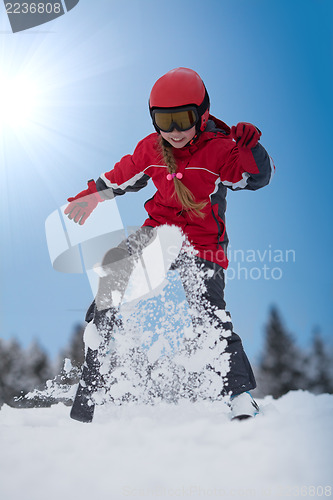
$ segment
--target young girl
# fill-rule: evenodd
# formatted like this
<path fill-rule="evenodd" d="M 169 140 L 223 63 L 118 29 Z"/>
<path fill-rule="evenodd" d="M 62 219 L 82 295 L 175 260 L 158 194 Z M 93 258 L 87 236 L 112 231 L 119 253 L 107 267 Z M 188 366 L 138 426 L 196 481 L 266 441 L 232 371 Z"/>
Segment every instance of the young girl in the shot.
<path fill-rule="evenodd" d="M 249 391 L 257 386 L 240 338 L 233 330 L 229 313 L 214 314 L 225 310 L 224 291 L 224 270 L 228 265 L 226 253 L 228 241 L 225 225 L 226 193 L 227 188 L 234 190 L 244 189 L 255 190 L 268 184 L 272 174 L 272 164 L 266 150 L 258 143 L 261 133 L 254 125 L 242 122 L 230 129 L 225 123 L 209 114 L 209 97 L 203 81 L 195 71 L 185 68 L 176 68 L 163 75 L 153 86 L 149 100 L 149 108 L 153 124 L 156 131 L 139 142 L 133 154 L 125 156 L 108 172 L 104 173 L 96 182 L 92 180 L 88 182 L 88 188 L 69 200 L 65 213 L 76 223 L 83 224 L 87 218 L 100 202 L 131 191 L 137 191 L 146 186 L 151 177 L 157 190 L 154 196 L 144 204 L 148 217 L 141 228 L 118 246 L 107 252 L 102 263 L 103 272 L 95 300 L 87 312 L 86 320 L 100 333 L 101 345 L 107 342 L 117 321 L 118 306 L 112 301 L 112 291 L 117 290 L 123 296 L 136 259 L 154 237 L 157 227 L 165 224 L 178 226 L 194 249 L 195 255 L 191 260 L 183 250 L 172 267 L 178 269 L 192 314 L 192 322 L 198 336 L 206 334 L 199 329 L 202 310 L 215 322 L 219 320 L 220 340 L 228 343 L 225 351 L 230 354 L 230 369 L 224 381 L 224 394 L 230 395 L 231 417 L 239 419 L 253 417 L 259 410 Z M 71 418 L 88 422 L 92 421 L 94 408 L 93 393 L 103 383 L 99 371 L 98 351 L 88 347 L 82 377 L 71 412 Z M 187 278 L 187 263 L 194 262 L 199 274 L 204 270 L 204 285 L 199 292 L 194 292 Z"/>

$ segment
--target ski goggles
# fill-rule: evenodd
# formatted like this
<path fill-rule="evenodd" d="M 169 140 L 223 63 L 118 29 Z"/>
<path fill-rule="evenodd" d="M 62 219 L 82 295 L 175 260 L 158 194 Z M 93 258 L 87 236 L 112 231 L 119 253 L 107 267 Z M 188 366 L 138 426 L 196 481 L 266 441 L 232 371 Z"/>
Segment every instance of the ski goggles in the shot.
<path fill-rule="evenodd" d="M 197 124 L 199 120 L 199 116 L 197 108 L 192 106 L 187 107 L 183 107 L 180 109 L 167 109 L 159 108 L 152 110 L 152 117 L 154 126 L 158 129 L 163 132 L 171 132 L 175 128 L 179 131 L 186 131 L 190 129 Z"/>

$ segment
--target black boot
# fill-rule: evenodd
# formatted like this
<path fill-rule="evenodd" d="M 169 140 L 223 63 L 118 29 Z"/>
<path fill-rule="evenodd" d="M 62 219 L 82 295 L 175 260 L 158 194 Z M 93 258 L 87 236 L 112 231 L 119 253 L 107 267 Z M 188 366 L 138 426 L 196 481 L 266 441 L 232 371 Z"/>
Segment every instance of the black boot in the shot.
<path fill-rule="evenodd" d="M 88 348 L 81 378 L 70 414 L 70 418 L 87 423 L 93 420 L 95 405 L 92 396 L 101 385 L 101 376 L 99 371 L 100 365 L 98 358 L 98 350 L 93 350 Z"/>
<path fill-rule="evenodd" d="M 100 373 L 100 368 L 101 364 L 99 360 L 99 355 L 103 356 L 107 348 L 116 320 L 116 309 L 110 309 L 98 312 L 95 308 L 95 314 L 93 321 L 101 337 L 101 341 L 100 348 L 95 350 L 88 347 L 83 367 L 82 374 L 72 408 L 70 413 L 70 417 L 81 422 L 92 422 L 94 413 L 95 405 L 93 396 L 96 391 L 104 386 L 103 378 Z"/>

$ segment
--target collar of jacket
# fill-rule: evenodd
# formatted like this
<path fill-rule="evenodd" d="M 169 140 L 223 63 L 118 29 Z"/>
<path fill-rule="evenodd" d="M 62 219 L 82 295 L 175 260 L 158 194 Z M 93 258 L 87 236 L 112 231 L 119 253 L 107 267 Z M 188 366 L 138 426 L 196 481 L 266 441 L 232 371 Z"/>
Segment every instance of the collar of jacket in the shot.
<path fill-rule="evenodd" d="M 206 131 L 209 132 L 213 131 L 214 132 L 221 132 L 225 135 L 229 135 L 231 130 L 230 129 L 230 128 L 226 123 L 210 114 L 209 117 L 207 124 Z"/>
<path fill-rule="evenodd" d="M 172 148 L 175 159 L 184 159 L 192 155 L 196 151 L 202 147 L 208 141 L 214 138 L 218 135 L 228 136 L 230 133 L 230 127 L 220 120 L 216 118 L 209 114 L 209 118 L 206 129 L 200 134 L 195 142 L 184 147 L 180 149 Z"/>

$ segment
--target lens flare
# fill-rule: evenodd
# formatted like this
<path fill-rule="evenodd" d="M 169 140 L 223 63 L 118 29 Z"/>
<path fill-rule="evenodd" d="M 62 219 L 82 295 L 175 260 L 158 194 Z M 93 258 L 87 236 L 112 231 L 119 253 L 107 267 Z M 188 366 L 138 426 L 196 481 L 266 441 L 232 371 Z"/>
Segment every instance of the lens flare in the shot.
<path fill-rule="evenodd" d="M 36 83 L 31 79 L 26 76 L 20 75 L 13 77 L 7 77 L 1 74 L 0 75 L 0 127 L 9 126 L 13 128 L 23 127 L 27 126 L 32 119 L 36 108 L 38 89 Z"/>

